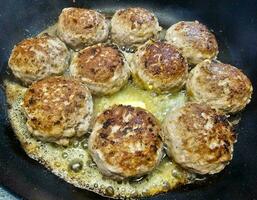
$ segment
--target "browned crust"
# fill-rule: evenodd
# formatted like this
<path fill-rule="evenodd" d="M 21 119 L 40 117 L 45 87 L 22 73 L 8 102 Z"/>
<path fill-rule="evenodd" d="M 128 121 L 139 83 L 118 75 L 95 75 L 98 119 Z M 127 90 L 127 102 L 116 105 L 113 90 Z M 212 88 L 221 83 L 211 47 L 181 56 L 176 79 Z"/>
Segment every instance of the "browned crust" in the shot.
<path fill-rule="evenodd" d="M 100 115 L 96 119 L 97 123 L 102 124 L 102 128 L 98 130 L 96 139 L 93 144 L 93 149 L 98 149 L 103 153 L 107 163 L 113 166 L 117 166 L 121 168 L 126 175 L 133 176 L 137 175 L 137 169 L 143 166 L 151 169 L 155 166 L 158 159 L 157 156 L 157 151 L 162 147 L 162 143 L 160 137 L 159 138 L 160 127 L 159 123 L 154 116 L 143 109 L 131 107 L 131 106 L 116 105 L 111 108 L 105 111 Z M 129 144 L 134 144 L 138 142 L 144 146 L 144 151 L 136 151 L 132 154 L 129 149 Z M 112 132 L 112 129 L 115 125 L 120 127 L 116 132 Z M 125 119 L 127 116 L 131 116 L 130 120 L 126 121 Z"/>
<path fill-rule="evenodd" d="M 202 84 L 207 92 L 216 94 L 217 96 L 223 94 L 224 94 L 224 87 L 229 87 L 230 93 L 226 93 L 228 101 L 233 101 L 238 98 L 239 102 L 245 95 L 249 93 L 248 89 L 251 84 L 250 80 L 237 68 L 231 65 L 218 62 L 214 60 L 213 59 L 209 65 L 204 65 L 202 68 L 201 74 L 198 78 L 199 83 Z M 228 85 L 217 84 L 221 81 L 225 81 L 227 80 Z"/>
<path fill-rule="evenodd" d="M 228 122 L 225 116 L 218 115 L 215 110 L 206 105 L 202 104 L 192 103 L 188 103 L 183 109 L 181 114 L 176 123 L 180 125 L 181 129 L 182 144 L 182 148 L 186 150 L 190 154 L 198 156 L 199 160 L 203 160 L 208 163 L 213 164 L 213 163 L 226 162 L 231 160 L 232 156 L 231 147 L 235 141 L 236 137 L 232 130 L 232 128 Z M 215 141 L 220 144 L 214 148 L 210 148 L 210 143 Z M 214 123 L 212 128 L 207 128 L 206 124 L 210 121 Z"/>
<path fill-rule="evenodd" d="M 46 55 L 48 54 L 47 41 L 51 36 L 50 36 L 44 35 L 46 36 L 25 39 L 16 45 L 12 52 L 11 56 L 9 60 L 9 66 L 15 68 L 19 67 L 19 71 L 22 71 L 27 74 L 36 74 L 40 72 L 42 70 L 40 66 L 45 62 L 48 62 L 45 60 L 41 60 L 36 59 L 36 53 L 34 50 L 42 52 L 42 54 Z M 41 46 L 44 45 L 45 47 Z M 19 56 L 23 55 L 22 56 L 22 57 Z"/>
<path fill-rule="evenodd" d="M 118 14 L 119 18 L 125 21 L 131 25 L 131 28 L 132 30 L 139 26 L 140 26 L 143 24 L 151 24 L 155 19 L 154 20 L 154 15 L 149 11 L 143 8 L 137 7 L 135 8 L 130 8 L 119 10 L 117 14 Z"/>
<path fill-rule="evenodd" d="M 241 70 L 231 65 L 222 63 L 218 61 L 214 60 L 210 61 L 206 60 L 200 64 L 199 72 L 195 74 L 191 73 L 189 77 L 188 84 L 191 84 L 190 81 L 193 75 L 199 86 L 192 86 L 188 85 L 188 93 L 191 98 L 202 101 L 203 100 L 207 102 L 217 100 L 223 101 L 223 105 L 216 108 L 223 112 L 235 112 L 245 107 L 245 106 L 250 100 L 252 92 L 252 85 L 250 81 L 246 75 L 241 72 Z M 209 102 L 212 104 L 215 102 Z M 247 100 L 244 99 L 247 97 Z M 197 87 L 201 87 L 200 89 Z"/>
<path fill-rule="evenodd" d="M 154 42 L 147 45 L 146 44 L 144 56 L 142 58 L 143 64 L 144 62 L 145 72 L 151 76 L 156 79 L 159 79 L 163 81 L 167 80 L 168 81 L 175 80 L 185 74 L 188 69 L 187 63 L 185 59 L 184 58 L 174 46 L 170 44 L 162 42 Z"/>
<path fill-rule="evenodd" d="M 198 22 L 181 22 L 177 24 L 175 28 L 175 31 L 182 31 L 185 35 L 187 38 L 187 42 L 191 42 L 189 43 L 193 46 L 192 47 L 198 50 L 203 53 L 214 54 L 218 51 L 218 45 L 215 37 L 214 34 L 211 33 L 206 26 Z"/>
<path fill-rule="evenodd" d="M 28 116 L 34 116 L 31 118 L 29 117 L 27 123 L 34 129 L 42 132 L 46 132 L 50 135 L 55 135 L 57 136 L 62 133 L 65 128 L 71 124 L 67 124 L 68 119 L 73 116 L 74 117 L 74 113 L 78 113 L 78 110 L 84 106 L 85 106 L 85 99 L 88 95 L 88 91 L 81 83 L 76 80 L 70 78 L 60 77 L 51 77 L 46 79 L 33 83 L 30 87 L 25 94 L 23 105 Z"/>
<path fill-rule="evenodd" d="M 83 34 L 89 32 L 89 33 L 97 27 L 101 22 L 101 20 L 104 20 L 104 16 L 103 16 L 99 13 L 93 10 L 81 8 L 68 8 L 63 10 L 59 17 L 59 23 L 61 23 L 63 27 L 69 31 L 74 32 L 72 33 Z"/>
<path fill-rule="evenodd" d="M 77 71 L 76 76 L 78 76 L 82 78 L 84 77 L 96 82 L 104 83 L 109 80 L 114 76 L 115 71 L 123 69 L 122 68 L 124 63 L 123 60 L 124 59 L 122 55 L 119 51 L 119 50 L 112 47 L 101 45 L 94 45 L 96 46 L 89 47 L 79 52 L 77 59 Z"/>

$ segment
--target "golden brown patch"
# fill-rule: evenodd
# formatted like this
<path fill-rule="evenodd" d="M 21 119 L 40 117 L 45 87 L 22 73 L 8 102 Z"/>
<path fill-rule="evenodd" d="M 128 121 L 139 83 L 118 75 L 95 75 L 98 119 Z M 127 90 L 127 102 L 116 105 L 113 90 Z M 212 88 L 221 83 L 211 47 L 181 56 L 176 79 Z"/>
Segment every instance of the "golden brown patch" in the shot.
<path fill-rule="evenodd" d="M 152 23 L 154 20 L 154 15 L 150 12 L 147 10 L 143 8 L 139 8 L 140 7 L 136 8 L 131 8 L 120 10 L 118 14 L 120 18 L 127 22 L 130 22 L 131 24 L 131 29 L 133 29 L 144 24 Z"/>
<path fill-rule="evenodd" d="M 161 42 L 153 42 L 155 43 L 151 43 L 145 47 L 145 53 L 142 59 L 145 64 L 145 72 L 149 74 L 155 78 L 159 79 L 163 81 L 176 79 L 182 75 L 187 71 L 187 64 L 185 60 L 182 56 L 173 45 L 167 43 Z"/>
<path fill-rule="evenodd" d="M 47 62 L 47 60 L 39 60 L 35 57 L 37 57 L 36 52 L 42 52 L 42 54 L 46 55 L 48 54 L 47 41 L 50 37 L 51 36 L 43 36 L 45 37 L 41 37 L 31 38 L 25 39 L 16 45 L 12 52 L 12 55 L 9 61 L 9 65 L 12 66 L 19 66 L 19 70 L 24 71 L 24 73 L 29 74 L 36 74 L 42 70 L 40 66 L 45 62 Z M 30 58 L 35 58 L 33 59 Z"/>
<path fill-rule="evenodd" d="M 212 60 L 210 64 L 208 65 L 204 65 L 202 68 L 202 75 L 198 77 L 198 79 L 199 83 L 204 85 L 207 83 L 209 84 L 205 86 L 206 91 L 210 92 L 211 93 L 215 93 L 216 95 L 220 95 L 224 93 L 224 87 L 227 87 L 230 91 L 230 92 L 226 94 L 228 99 L 228 100 L 233 101 L 234 99 L 235 98 L 239 100 L 245 97 L 245 95 L 250 88 L 251 84 L 250 80 L 238 69 L 232 66 L 233 65 L 226 64 Z M 226 85 L 220 83 L 223 81 L 226 82 Z"/>
<path fill-rule="evenodd" d="M 81 77 L 82 78 L 84 77 L 89 79 L 95 82 L 99 82 L 103 83 L 109 80 L 113 77 L 116 70 L 121 70 L 123 66 L 123 57 L 119 51 L 118 49 L 114 49 L 113 47 L 110 47 L 102 45 L 94 45 L 96 46 L 89 47 L 79 52 L 77 60 L 77 75 Z"/>
<path fill-rule="evenodd" d="M 67 124 L 68 119 L 72 119 L 72 118 L 79 114 L 79 109 L 85 106 L 85 99 L 88 94 L 88 90 L 79 82 L 75 80 L 70 78 L 60 77 L 52 77 L 36 82 L 32 84 L 25 94 L 23 106 L 26 112 L 29 117 L 27 122 L 32 128 L 42 132 L 45 132 L 49 135 L 56 137 L 61 136 L 65 128 L 72 126 L 73 125 L 69 123 Z"/>
<path fill-rule="evenodd" d="M 195 48 L 201 52 L 203 53 L 214 54 L 218 51 L 218 45 L 215 37 L 214 34 L 211 33 L 206 26 L 198 22 L 181 22 L 176 25 L 175 31 L 181 32 L 182 33 L 187 37 L 187 41 L 185 42 L 189 42 L 191 43 L 193 48 Z"/>
<path fill-rule="evenodd" d="M 237 68 L 228 64 L 225 64 L 218 61 L 212 60 L 206 60 L 196 66 L 191 72 L 187 84 L 187 88 L 188 94 L 192 100 L 201 102 L 205 102 L 209 104 L 213 107 L 222 112 L 227 113 L 233 113 L 242 110 L 250 101 L 251 96 L 252 92 L 252 85 L 249 79 Z"/>
<path fill-rule="evenodd" d="M 98 116 L 96 120 L 97 124 L 102 124 L 101 128 L 97 130 L 97 136 L 95 142 L 94 140 L 93 148 L 101 151 L 107 163 L 113 166 L 121 168 L 126 177 L 137 175 L 139 168 L 154 168 L 158 159 L 157 156 L 157 152 L 162 147 L 162 143 L 159 137 L 160 127 L 159 123 L 154 116 L 143 109 L 129 106 L 115 105 Z"/>
<path fill-rule="evenodd" d="M 203 104 L 202 105 L 195 103 L 188 103 L 183 109 L 182 113 L 178 119 L 177 123 L 181 125 L 181 130 L 184 131 L 182 142 L 182 147 L 188 152 L 199 158 L 201 160 L 203 160 L 208 163 L 225 162 L 231 160 L 232 156 L 230 150 L 232 146 L 236 139 L 231 127 L 228 122 L 225 116 L 217 115 L 216 111 L 207 106 Z M 212 148 L 212 143 L 217 144 Z"/>
<path fill-rule="evenodd" d="M 74 33 L 81 34 L 85 33 L 90 32 L 97 27 L 101 20 L 104 20 L 104 17 L 100 14 L 93 10 L 81 8 L 66 8 L 68 9 L 64 9 L 58 19 L 62 21 L 62 24 L 65 28 Z"/>

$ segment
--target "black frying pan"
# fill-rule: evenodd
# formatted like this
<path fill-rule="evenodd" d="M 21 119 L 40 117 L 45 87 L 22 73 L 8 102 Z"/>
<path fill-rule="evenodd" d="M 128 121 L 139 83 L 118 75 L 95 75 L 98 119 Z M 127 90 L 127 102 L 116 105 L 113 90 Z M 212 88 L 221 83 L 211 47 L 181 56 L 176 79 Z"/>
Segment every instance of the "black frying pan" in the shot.
<path fill-rule="evenodd" d="M 242 69 L 248 75 L 252 82 L 255 90 L 257 87 L 257 1 L 252 0 L 214 1 L 216 0 L 208 1 L 204 0 L 200 1 L 156 0 L 158 1 L 106 0 L 76 0 L 76 4 L 69 0 L 7 0 L 0 0 L 0 80 L 6 76 L 7 61 L 13 45 L 23 39 L 39 32 L 44 28 L 56 21 L 58 15 L 63 7 L 73 6 L 99 9 L 105 11 L 111 11 L 121 7 L 136 6 L 141 6 L 150 9 L 156 13 L 161 24 L 166 27 L 180 20 L 194 20 L 196 19 L 205 24 L 214 31 L 219 43 L 220 50 L 219 59 L 226 63 L 230 63 Z M 60 179 L 48 171 L 38 163 L 26 156 L 15 137 L 8 121 L 6 112 L 7 108 L 3 89 L 0 86 L 0 178 L 1 184 L 11 191 L 26 199 L 48 200 L 59 199 L 71 200 L 104 199 L 96 194 L 76 188 Z M 242 114 L 242 119 L 238 128 L 237 126 L 238 141 L 235 147 L 234 158 L 231 164 L 221 173 L 209 179 L 207 184 L 187 186 L 168 193 L 151 198 L 152 199 L 227 199 L 231 200 L 242 199 L 246 200 L 251 199 L 257 199 L 257 106 L 256 91 L 254 92 L 253 98 L 251 103 Z"/>

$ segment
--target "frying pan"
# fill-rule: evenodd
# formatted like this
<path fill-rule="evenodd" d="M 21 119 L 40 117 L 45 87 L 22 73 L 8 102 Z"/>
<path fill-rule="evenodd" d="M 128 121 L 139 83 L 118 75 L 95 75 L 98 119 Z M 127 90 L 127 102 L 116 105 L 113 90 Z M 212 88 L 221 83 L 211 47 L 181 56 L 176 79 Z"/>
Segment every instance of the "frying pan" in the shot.
<path fill-rule="evenodd" d="M 198 20 L 213 30 L 217 38 L 220 50 L 219 59 L 226 63 L 237 66 L 243 70 L 251 80 L 255 89 L 257 86 L 257 1 L 245 0 L 222 1 L 210 0 L 195 1 L 161 0 L 154 1 L 110 0 L 76 0 L 75 3 L 71 0 L 7 0 L 0 0 L 0 78 L 1 82 L 8 74 L 7 63 L 12 46 L 24 38 L 38 33 L 43 29 L 55 22 L 62 8 L 70 6 L 99 9 L 106 12 L 110 12 L 118 8 L 132 6 L 139 6 L 147 8 L 151 10 L 157 15 L 162 26 L 166 27 L 180 20 Z M 58 199 L 73 200 L 106 199 L 94 193 L 76 188 L 55 176 L 38 163 L 26 156 L 19 143 L 16 139 L 7 118 L 7 106 L 3 88 L 0 86 L 0 180 L 1 185 L 24 199 L 51 200 Z M 242 113 L 242 118 L 236 130 L 238 134 L 238 141 L 235 146 L 234 158 L 230 165 L 221 173 L 210 178 L 206 183 L 199 185 L 192 185 L 180 188 L 165 194 L 149 198 L 153 199 L 234 199 L 257 199 L 257 106 L 256 91 L 254 93 L 252 101 Z"/>

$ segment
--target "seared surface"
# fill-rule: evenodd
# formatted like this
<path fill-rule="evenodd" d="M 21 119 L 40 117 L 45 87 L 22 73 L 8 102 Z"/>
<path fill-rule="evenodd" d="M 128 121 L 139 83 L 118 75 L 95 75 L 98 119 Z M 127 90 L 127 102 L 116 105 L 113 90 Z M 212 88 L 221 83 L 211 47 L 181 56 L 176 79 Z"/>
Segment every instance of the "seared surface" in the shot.
<path fill-rule="evenodd" d="M 206 26 L 202 24 L 197 21 L 192 22 L 188 21 L 181 21 L 171 26 L 167 31 L 165 38 L 168 42 L 176 46 L 180 50 L 184 57 L 188 60 L 189 64 L 197 64 L 205 59 L 209 59 L 217 57 L 218 52 L 218 45 L 215 36 L 210 32 Z"/>
<path fill-rule="evenodd" d="M 159 25 L 158 20 L 155 16 L 154 14 L 147 10 L 146 9 L 137 7 L 138 8 L 133 8 L 121 9 L 115 12 L 115 13 L 111 21 L 111 32 L 112 40 L 120 45 L 130 45 L 135 44 L 142 43 L 153 37 L 157 37 L 158 32 L 160 32 L 161 28 Z"/>
<path fill-rule="evenodd" d="M 77 81 L 73 79 L 62 77 L 51 77 L 32 84 L 25 94 L 23 106 L 27 119 L 27 126 L 29 131 L 35 136 L 43 140 L 54 142 L 65 145 L 70 141 L 68 139 L 74 136 L 80 136 L 86 133 L 87 129 L 88 129 L 92 113 L 93 105 L 91 95 L 87 88 Z"/>
<path fill-rule="evenodd" d="M 37 80 L 40 80 L 48 76 L 53 75 L 59 74 L 63 73 L 68 66 L 70 57 L 69 52 L 64 43 L 60 41 L 57 37 L 49 36 L 47 33 L 39 37 L 25 39 L 16 45 L 13 49 L 9 59 L 9 66 L 15 76 L 21 80 L 24 84 L 28 85 Z"/>
<path fill-rule="evenodd" d="M 159 123 L 152 114 L 141 108 L 132 107 L 130 106 L 116 105 L 105 111 L 97 117 L 94 127 L 89 140 L 89 149 L 94 160 L 102 173 L 114 179 L 122 179 L 130 177 L 140 176 L 150 172 L 159 164 L 162 156 L 162 143 L 159 134 L 161 129 Z"/>
<path fill-rule="evenodd" d="M 104 16 L 98 12 L 94 10 L 87 9 L 81 8 L 74 8 L 64 8 L 61 13 L 59 17 L 57 29 L 57 33 L 60 38 L 66 43 L 70 46 L 75 49 L 80 49 L 85 46 L 91 45 L 106 40 L 108 36 L 109 30 L 108 24 Z"/>
<path fill-rule="evenodd" d="M 159 92 L 166 92 L 174 90 L 179 90 L 185 84 L 188 72 L 188 66 L 186 61 L 178 51 L 173 45 L 167 43 L 161 42 L 148 41 L 145 45 L 142 45 L 136 53 L 132 62 L 132 70 L 135 78 L 139 78 L 145 88 L 149 89 L 153 89 Z"/>
<path fill-rule="evenodd" d="M 234 113 L 239 111 L 243 109 L 250 101 L 253 89 L 250 80 L 240 70 L 235 67 L 228 64 L 224 64 L 218 61 L 212 60 L 207 60 L 197 65 L 190 73 L 189 78 L 187 82 L 187 92 L 189 96 L 192 101 L 196 101 L 202 103 L 206 103 L 223 113 Z"/>
<path fill-rule="evenodd" d="M 233 144 L 235 141 L 235 136 L 230 125 L 225 117 L 217 114 L 215 110 L 204 104 L 188 103 L 186 105 L 178 109 L 171 111 L 167 116 L 164 122 L 163 127 L 162 138 L 167 146 L 167 152 L 170 157 L 183 167 L 193 172 L 201 174 L 212 174 L 220 172 L 229 162 L 232 158 L 233 154 Z"/>
<path fill-rule="evenodd" d="M 74 77 L 79 78 L 82 82 L 86 84 L 93 94 L 99 95 L 110 94 L 115 92 L 119 90 L 127 81 L 130 74 L 129 68 L 127 62 L 122 54 L 119 50 L 112 47 L 101 44 L 98 44 L 84 49 L 78 52 L 74 57 L 71 64 L 70 69 L 71 73 Z"/>

